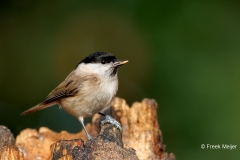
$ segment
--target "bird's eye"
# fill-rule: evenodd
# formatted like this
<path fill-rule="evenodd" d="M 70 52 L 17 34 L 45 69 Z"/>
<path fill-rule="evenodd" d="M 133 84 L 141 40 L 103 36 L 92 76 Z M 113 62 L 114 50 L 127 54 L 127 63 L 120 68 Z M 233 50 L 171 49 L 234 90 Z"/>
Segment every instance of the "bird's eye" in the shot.
<path fill-rule="evenodd" d="M 101 63 L 104 64 L 107 62 L 105 60 L 101 60 Z"/>

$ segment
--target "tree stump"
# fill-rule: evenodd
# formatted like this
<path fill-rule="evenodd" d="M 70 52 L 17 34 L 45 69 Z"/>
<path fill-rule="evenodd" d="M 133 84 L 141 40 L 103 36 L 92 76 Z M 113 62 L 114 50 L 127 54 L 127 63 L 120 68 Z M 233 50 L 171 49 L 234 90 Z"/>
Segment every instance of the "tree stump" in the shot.
<path fill-rule="evenodd" d="M 130 107 L 127 105 L 125 100 L 120 98 L 115 98 L 112 102 L 112 107 L 104 111 L 106 113 L 121 123 L 123 132 L 118 129 L 112 124 L 105 124 L 101 127 L 100 122 L 105 118 L 97 114 L 92 117 L 92 124 L 87 124 L 86 127 L 93 139 L 86 141 L 86 137 L 83 130 L 75 135 L 64 131 L 57 133 L 45 127 L 41 127 L 38 131 L 34 129 L 25 129 L 17 136 L 15 146 L 10 143 L 3 143 L 2 136 L 0 139 L 0 144 L 8 144 L 1 147 L 0 150 L 0 160 L 7 160 L 11 157 L 17 157 L 17 159 L 21 159 L 30 160 L 34 159 L 45 160 L 52 159 L 65 160 L 100 159 L 147 159 L 175 160 L 175 157 L 173 153 L 168 154 L 165 150 L 165 146 L 162 142 L 162 135 L 158 125 L 156 112 L 157 108 L 157 103 L 153 100 L 145 99 L 141 102 L 136 102 Z M 10 136 L 12 134 L 5 134 Z"/>
<path fill-rule="evenodd" d="M 121 131 L 111 124 L 105 124 L 102 128 L 100 133 L 96 137 L 92 139 L 87 141 L 85 145 L 81 139 L 67 140 L 59 141 L 51 145 L 51 152 L 52 154 L 51 159 L 72 159 L 76 160 L 95 159 L 121 159 L 138 160 L 134 149 L 128 149 L 123 147 Z"/>

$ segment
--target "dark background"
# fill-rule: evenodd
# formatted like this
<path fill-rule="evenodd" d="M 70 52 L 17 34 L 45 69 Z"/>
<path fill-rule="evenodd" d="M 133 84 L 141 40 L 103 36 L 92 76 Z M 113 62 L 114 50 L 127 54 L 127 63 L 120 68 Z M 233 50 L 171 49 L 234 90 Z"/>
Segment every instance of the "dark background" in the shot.
<path fill-rule="evenodd" d="M 167 146 L 166 151 L 175 153 L 177 159 L 191 160 L 214 159 L 240 159 L 239 149 L 240 145 L 240 115 L 240 16 L 239 1 L 171 1 L 160 1 L 156 2 L 131 0 L 115 1 L 117 0 L 83 2 L 79 0 L 71 0 L 67 1 L 59 0 L 54 2 L 44 0 L 32 1 L 28 0 L 18 1 L 0 0 L 0 124 L 8 126 L 13 132 L 16 137 L 23 128 L 38 128 L 42 126 L 46 126 L 56 131 L 66 130 L 70 132 L 78 132 L 81 128 L 80 122 L 56 106 L 28 116 L 21 117 L 20 113 L 42 101 L 50 91 L 60 83 L 76 65 L 79 61 L 95 51 L 107 51 L 113 53 L 121 60 L 129 60 L 128 64 L 122 67 L 119 72 L 120 83 L 118 96 L 126 99 L 129 105 L 146 97 L 156 99 L 159 105 L 158 110 L 158 117 L 163 136 L 164 142 Z M 231 144 L 238 145 L 236 150 L 220 150 L 201 149 L 200 144 Z"/>

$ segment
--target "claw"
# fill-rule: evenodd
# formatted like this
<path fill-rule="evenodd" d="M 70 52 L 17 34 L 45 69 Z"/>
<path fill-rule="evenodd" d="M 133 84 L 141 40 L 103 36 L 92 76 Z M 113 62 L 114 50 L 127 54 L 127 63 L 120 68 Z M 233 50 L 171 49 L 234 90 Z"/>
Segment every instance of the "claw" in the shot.
<path fill-rule="evenodd" d="M 106 115 L 106 119 L 102 121 L 101 122 L 102 127 L 105 123 L 110 123 L 117 127 L 122 133 L 122 131 L 121 124 L 111 117 L 112 116 Z"/>

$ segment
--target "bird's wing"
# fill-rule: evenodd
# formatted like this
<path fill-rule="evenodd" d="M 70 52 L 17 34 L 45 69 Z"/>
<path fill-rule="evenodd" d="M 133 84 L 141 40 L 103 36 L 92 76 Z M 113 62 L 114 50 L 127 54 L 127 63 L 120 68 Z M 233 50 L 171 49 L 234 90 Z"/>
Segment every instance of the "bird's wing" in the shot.
<path fill-rule="evenodd" d="M 82 92 L 84 92 L 89 89 L 87 88 L 90 86 L 97 86 L 100 82 L 100 80 L 96 74 L 89 74 L 75 75 L 77 74 L 73 71 L 62 83 L 51 92 L 50 92 L 43 103 L 47 104 L 52 102 L 57 101 L 62 98 L 64 98 L 76 95 L 77 94 L 82 90 Z"/>
<path fill-rule="evenodd" d="M 75 73 L 73 72 L 75 71 L 71 72 L 65 80 L 57 87 L 46 97 L 45 101 L 44 101 L 33 107 L 23 112 L 21 115 L 24 115 L 32 113 L 37 111 L 40 110 L 50 107 L 56 104 L 58 104 L 58 100 L 61 98 L 65 97 L 72 96 L 77 93 L 78 89 L 78 86 L 76 86 L 76 83 L 74 83 L 74 79 L 70 79 L 74 76 Z M 79 79 L 77 79 L 75 78 L 75 81 Z"/>
<path fill-rule="evenodd" d="M 72 72 L 66 79 L 51 92 L 49 94 L 46 98 L 43 103 L 48 104 L 46 103 L 51 103 L 51 102 L 59 100 L 59 99 L 71 96 L 73 96 L 78 93 L 79 90 L 81 90 L 81 82 L 82 84 L 85 80 L 85 78 L 80 78 L 82 77 L 76 76 L 74 74 L 74 72 Z M 73 79 L 74 76 L 75 78 Z"/>
<path fill-rule="evenodd" d="M 64 81 L 51 92 L 49 94 L 43 102 L 23 112 L 21 115 L 24 115 L 32 113 L 49 107 L 55 104 L 58 104 L 60 99 L 63 98 L 64 98 L 78 94 L 80 90 L 84 90 L 81 92 L 84 92 L 89 89 L 88 88 L 87 86 L 98 86 L 96 85 L 100 83 L 100 80 L 97 75 L 92 74 L 82 75 L 81 76 L 77 75 L 73 70 Z"/>
<path fill-rule="evenodd" d="M 67 97 L 75 95 L 78 91 L 78 87 L 74 85 L 69 85 L 69 87 L 64 87 L 68 84 L 64 83 L 62 83 L 48 95 L 45 100 L 44 103 L 48 103 L 58 100 L 58 99 Z M 73 81 L 68 82 L 71 83 L 73 83 Z"/>

